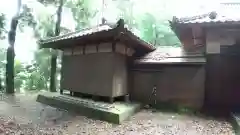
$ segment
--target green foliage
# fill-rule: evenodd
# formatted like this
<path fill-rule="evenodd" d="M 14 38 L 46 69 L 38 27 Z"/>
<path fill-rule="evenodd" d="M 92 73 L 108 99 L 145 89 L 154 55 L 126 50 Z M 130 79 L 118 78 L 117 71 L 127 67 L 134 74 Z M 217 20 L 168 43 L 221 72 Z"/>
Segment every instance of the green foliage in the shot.
<path fill-rule="evenodd" d="M 132 29 L 137 27 L 137 24 L 135 20 L 136 17 L 134 16 L 133 11 L 134 2 L 130 0 L 115 0 L 117 1 L 113 1 L 119 11 L 120 12 L 118 16 L 119 18 L 123 18 L 125 22 L 127 25 L 128 29 L 132 30 Z"/>
<path fill-rule="evenodd" d="M 144 11 L 137 12 L 134 7 L 139 3 L 132 0 L 110 0 L 108 1 L 104 1 L 108 4 L 107 2 L 111 1 L 114 8 L 118 12 L 111 13 L 118 17 L 116 19 L 123 18 L 128 28 L 138 35 L 138 36 L 152 44 L 156 46 L 166 45 L 171 46 L 180 46 L 180 43 L 178 39 L 169 27 L 168 21 L 172 17 L 164 12 L 159 15 L 159 13 L 153 14 L 155 13 Z M 50 49 L 42 49 L 34 52 L 34 60 L 29 64 L 24 63 L 15 60 L 15 88 L 18 90 L 22 89 L 29 90 L 37 90 L 48 89 L 49 84 L 50 80 L 50 65 L 51 61 L 50 57 L 52 53 Z M 23 3 L 19 23 L 20 32 L 24 32 L 24 27 L 31 27 L 34 32 L 34 36 L 37 40 L 50 37 L 55 36 L 56 18 L 56 10 L 59 5 L 60 0 L 37 0 L 42 7 L 42 11 L 39 13 L 34 12 L 34 6 L 30 4 Z M 70 10 L 75 23 L 75 29 L 77 30 L 85 28 L 90 27 L 93 20 L 97 18 L 100 19 L 98 16 L 102 9 L 101 5 L 95 6 L 97 0 L 64 0 L 64 4 L 63 7 Z M 3 78 L 5 70 L 6 50 L 0 48 L 0 77 Z M 5 28 L 5 15 L 0 13 L 0 37 L 6 35 L 4 34 Z M 67 27 L 60 27 L 61 34 L 66 33 L 71 31 Z M 44 8 L 53 7 L 55 11 L 51 12 L 46 12 Z M 60 63 L 58 63 L 57 68 L 57 76 L 59 76 L 60 70 Z M 108 16 L 104 16 L 105 17 L 108 21 Z M 146 10 L 143 7 L 142 10 Z M 59 88 L 59 83 L 57 83 L 57 84 Z M 58 82 L 61 80 L 57 80 Z"/>
<path fill-rule="evenodd" d="M 3 35 L 6 33 L 5 28 L 5 23 L 6 25 L 5 19 L 6 21 L 5 15 L 2 13 L 0 13 L 0 39 L 2 39 L 6 36 Z"/>
<path fill-rule="evenodd" d="M 129 29 L 135 31 L 133 30 L 137 30 L 140 32 L 137 35 L 146 41 L 156 46 L 180 46 L 180 42 L 169 26 L 168 18 L 169 19 L 171 19 L 171 16 L 167 15 L 166 13 L 162 13 L 160 18 L 158 14 L 154 15 L 153 13 L 145 12 L 138 14 L 134 13 L 134 9 L 132 8 L 137 4 L 136 2 L 135 4 L 133 0 L 113 0 L 116 5 L 116 6 L 120 12 L 118 15 L 119 18 L 123 18 Z"/>
<path fill-rule="evenodd" d="M 37 22 L 36 20 L 37 24 L 35 28 L 34 26 L 34 31 L 35 37 L 40 39 L 49 37 L 53 37 L 54 35 L 55 25 L 55 21 L 54 23 L 53 17 L 49 16 L 42 14 L 44 15 L 37 16 Z"/>
<path fill-rule="evenodd" d="M 38 51 L 35 54 L 35 60 L 29 65 L 24 64 L 19 61 L 15 61 L 15 86 L 16 90 L 21 90 L 19 89 L 23 88 L 26 90 L 45 90 L 48 88 L 50 69 L 50 57 L 49 57 L 51 53 L 49 50 L 43 50 L 45 49 Z"/>
<path fill-rule="evenodd" d="M 92 0 L 68 0 L 66 3 L 66 7 L 71 9 L 73 17 L 76 23 L 76 30 L 82 29 L 88 27 L 89 27 L 90 19 L 94 18 L 96 16 L 97 12 L 97 10 L 93 10 L 90 8 L 91 4 L 94 4 L 90 1 Z"/>
<path fill-rule="evenodd" d="M 42 50 L 37 50 L 34 54 L 34 61 L 32 61 L 32 64 L 24 66 L 24 69 L 21 70 L 21 73 L 15 74 L 15 84 L 18 89 L 20 87 L 25 89 L 26 90 L 37 90 L 48 89 L 49 82 L 50 78 L 50 57 L 52 53 L 49 49 L 40 49 Z M 54 14 L 50 14 L 45 12 L 43 12 L 34 16 L 32 11 L 30 7 L 25 6 L 23 11 L 21 15 L 22 15 L 21 21 L 22 27 L 27 26 L 25 25 L 32 27 L 34 31 L 34 35 L 36 39 L 40 39 L 55 36 L 55 27 Z M 65 33 L 70 31 L 66 28 L 60 27 L 61 28 L 61 32 Z M 53 3 L 47 3 L 50 4 L 55 4 Z"/>
<path fill-rule="evenodd" d="M 24 64 L 19 61 L 15 60 L 14 68 L 15 70 L 15 79 L 14 77 L 15 88 L 16 90 L 20 90 L 22 87 L 24 83 L 24 80 L 28 79 L 27 78 L 27 76 L 25 72 L 24 71 L 25 69 Z"/>
<path fill-rule="evenodd" d="M 32 13 L 32 9 L 29 7 L 27 7 L 29 6 L 25 4 L 23 5 L 22 6 L 22 11 L 19 16 L 20 16 L 19 22 L 18 26 L 19 24 L 19 28 L 22 32 L 24 27 L 25 26 L 29 26 L 34 28 L 35 27 L 37 22 L 36 22 Z"/>
<path fill-rule="evenodd" d="M 6 67 L 5 69 L 6 59 L 6 49 L 2 48 L 0 48 L 0 79 L 1 81 L 0 82 L 3 87 L 4 87 L 5 83 L 2 81 L 5 80 L 5 71 Z"/>
<path fill-rule="evenodd" d="M 50 78 L 50 59 L 51 53 L 49 49 L 43 49 L 36 51 L 34 55 L 34 60 L 31 65 L 29 65 L 25 68 L 27 76 L 26 83 L 24 87 L 27 90 L 47 90 Z"/>

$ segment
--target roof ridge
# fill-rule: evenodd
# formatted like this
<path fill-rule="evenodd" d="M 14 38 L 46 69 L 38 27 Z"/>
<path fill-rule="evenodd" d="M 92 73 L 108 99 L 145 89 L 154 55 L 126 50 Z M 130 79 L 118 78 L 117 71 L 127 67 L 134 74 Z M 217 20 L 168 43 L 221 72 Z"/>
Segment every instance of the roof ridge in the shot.
<path fill-rule="evenodd" d="M 223 3 L 218 3 L 220 4 L 210 10 L 203 12 L 203 14 L 201 14 L 197 13 L 192 16 L 173 16 L 172 20 L 170 21 L 169 22 L 172 29 L 176 29 L 174 25 L 177 24 L 212 24 L 216 23 L 221 24 L 240 24 L 240 18 L 234 14 L 234 13 L 240 9 L 240 2 L 227 2 Z"/>
<path fill-rule="evenodd" d="M 179 22 L 194 21 L 192 20 L 201 19 L 207 17 L 213 12 L 215 12 L 213 11 L 211 12 L 209 12 L 204 14 L 198 15 L 187 17 L 183 17 L 177 18 L 175 15 L 175 20 Z"/>
<path fill-rule="evenodd" d="M 221 5 L 240 5 L 240 2 L 223 2 L 221 3 L 219 4 Z"/>

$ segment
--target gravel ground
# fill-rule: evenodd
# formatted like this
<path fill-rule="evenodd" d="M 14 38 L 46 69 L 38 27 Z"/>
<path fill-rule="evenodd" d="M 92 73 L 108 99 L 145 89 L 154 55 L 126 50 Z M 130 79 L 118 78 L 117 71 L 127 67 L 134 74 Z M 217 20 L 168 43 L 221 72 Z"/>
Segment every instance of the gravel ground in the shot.
<path fill-rule="evenodd" d="M 195 116 L 181 115 L 174 113 L 153 112 L 150 110 L 143 110 L 131 118 L 131 120 L 127 121 L 120 125 L 109 124 L 109 123 L 98 120 L 92 120 L 80 115 L 53 108 L 36 102 L 36 94 L 16 94 L 16 96 L 6 96 L 4 95 L 0 96 L 1 99 L 0 104 L 0 134 L 8 135 L 78 135 L 234 135 L 233 129 L 229 123 L 225 121 L 221 121 L 208 118 L 202 118 Z"/>

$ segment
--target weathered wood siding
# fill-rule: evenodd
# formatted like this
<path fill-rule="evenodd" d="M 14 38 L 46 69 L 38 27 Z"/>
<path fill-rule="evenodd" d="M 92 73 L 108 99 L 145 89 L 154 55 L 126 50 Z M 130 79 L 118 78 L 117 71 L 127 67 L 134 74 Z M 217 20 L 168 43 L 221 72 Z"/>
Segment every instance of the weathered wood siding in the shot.
<path fill-rule="evenodd" d="M 240 105 L 240 101 L 239 90 L 240 86 L 238 81 L 240 78 L 240 65 L 239 63 L 240 55 L 239 47 L 235 47 L 236 41 L 240 37 L 239 35 L 240 31 L 236 29 L 233 30 L 229 29 L 209 29 L 207 32 L 206 44 L 207 48 L 206 51 L 207 55 L 206 56 L 207 60 L 206 69 L 206 83 L 205 104 L 207 108 L 216 109 L 221 109 L 230 110 L 235 108 L 235 107 Z"/>
<path fill-rule="evenodd" d="M 185 50 L 189 50 L 188 49 L 193 47 L 194 43 L 193 37 L 192 28 L 187 28 L 185 29 L 180 32 L 180 36 L 179 36 L 181 43 L 182 43 Z"/>
<path fill-rule="evenodd" d="M 153 68 L 148 68 L 145 72 L 143 68 L 142 71 L 132 71 L 133 79 L 133 90 L 131 91 L 131 95 L 133 99 L 141 102 L 153 104 L 156 99 L 157 103 L 166 102 L 184 105 L 190 107 L 198 109 L 202 107 L 204 100 L 204 90 L 205 72 L 204 65 L 160 65 Z M 155 98 L 152 93 L 154 87 L 156 87 L 157 95 Z"/>
<path fill-rule="evenodd" d="M 205 43 L 205 32 L 203 28 L 197 25 L 196 26 L 188 27 L 181 28 L 181 31 L 179 33 L 179 38 L 182 44 L 182 46 L 186 52 L 194 52 L 205 53 L 205 46 L 206 48 Z"/>
<path fill-rule="evenodd" d="M 240 63 L 239 65 L 240 56 L 239 54 L 235 55 L 231 55 L 231 53 L 228 53 L 224 54 L 211 54 L 207 55 L 207 61 L 206 89 L 206 107 L 210 108 L 221 109 L 225 109 L 226 111 L 235 109 L 240 107 L 240 82 L 239 84 L 240 76 Z"/>
<path fill-rule="evenodd" d="M 237 27 L 231 26 L 226 27 L 202 27 L 202 37 L 204 45 L 204 51 L 203 51 L 206 55 L 206 60 L 207 58 L 205 73 L 206 78 L 205 85 L 205 103 L 204 101 L 205 106 L 211 109 L 218 108 L 233 109 L 240 105 L 240 101 L 239 90 L 240 86 L 237 80 L 239 80 L 240 69 L 239 61 L 240 57 L 239 56 L 240 52 L 240 48 L 233 48 L 236 43 L 236 41 L 240 39 L 240 31 Z M 187 26 L 181 29 L 180 34 L 180 38 L 185 50 L 190 50 L 195 47 L 194 36 L 198 35 L 200 28 L 194 28 L 199 26 L 195 25 Z M 232 48 L 233 53 L 230 51 L 226 52 L 226 49 L 222 48 Z M 196 33 L 194 34 L 194 29 Z"/>
<path fill-rule="evenodd" d="M 124 56 L 119 54 L 116 54 L 113 59 L 113 69 L 114 67 L 113 72 L 114 70 L 113 77 L 113 81 L 112 79 L 113 85 L 112 89 L 113 91 L 112 96 L 115 97 L 122 96 L 128 94 L 128 78 L 127 63 L 126 59 L 128 59 Z"/>
<path fill-rule="evenodd" d="M 123 55 L 110 52 L 106 53 L 95 53 L 84 55 L 64 55 L 62 59 L 61 84 L 61 89 L 66 90 L 101 96 L 105 96 L 112 97 L 121 96 L 127 94 L 127 72 L 125 62 L 125 56 Z"/>

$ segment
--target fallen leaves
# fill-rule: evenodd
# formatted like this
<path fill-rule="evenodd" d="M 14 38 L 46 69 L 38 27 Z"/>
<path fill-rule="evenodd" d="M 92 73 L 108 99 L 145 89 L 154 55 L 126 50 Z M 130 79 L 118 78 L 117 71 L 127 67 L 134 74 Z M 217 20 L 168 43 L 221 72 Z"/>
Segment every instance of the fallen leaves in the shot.
<path fill-rule="evenodd" d="M 206 119 L 193 116 L 185 116 L 173 113 L 164 113 L 157 111 L 152 111 L 151 106 L 147 105 L 146 104 L 145 109 L 135 115 L 129 120 L 120 125 L 116 125 L 105 122 L 98 120 L 94 120 L 80 115 L 72 114 L 68 112 L 61 110 L 57 110 L 53 108 L 39 104 L 38 105 L 35 101 L 23 100 L 16 101 L 21 103 L 20 105 L 6 104 L 6 108 L 5 108 L 0 111 L 0 133 L 5 135 L 9 134 L 24 135 L 35 135 L 33 134 L 42 135 L 64 135 L 71 134 L 76 135 L 80 134 L 82 135 L 86 134 L 101 135 L 123 135 L 128 134 L 132 135 L 137 134 L 141 135 L 153 134 L 164 135 L 169 134 L 176 135 L 180 134 L 209 135 L 229 135 L 233 134 L 233 130 L 231 125 L 227 122 L 214 120 L 215 119 Z M 25 111 L 18 111 L 23 109 L 21 108 L 26 108 Z M 16 116 L 14 117 L 7 117 L 9 116 Z M 3 109 L 3 105 L 0 105 Z M 40 111 L 41 113 L 40 117 L 39 115 Z"/>

